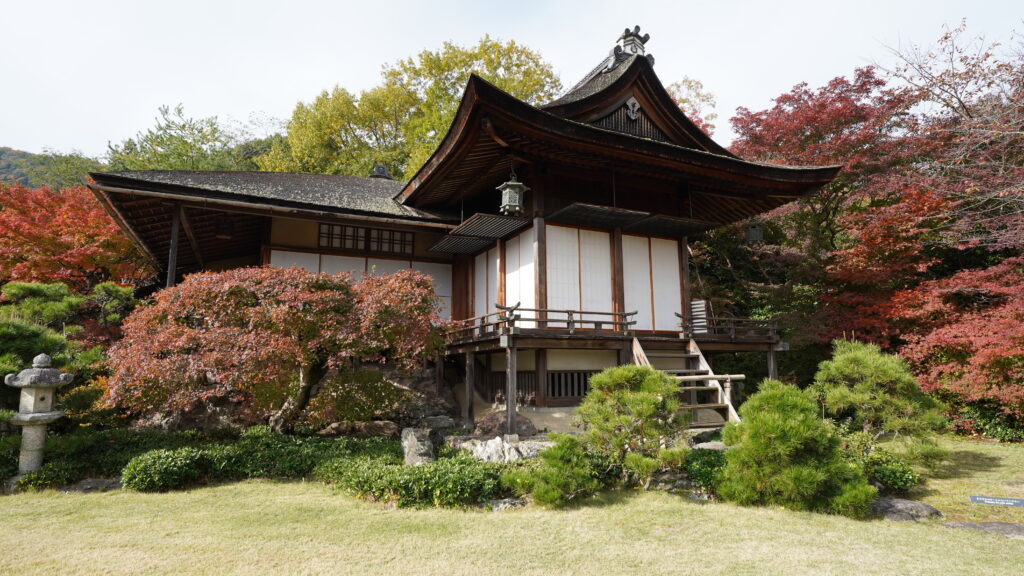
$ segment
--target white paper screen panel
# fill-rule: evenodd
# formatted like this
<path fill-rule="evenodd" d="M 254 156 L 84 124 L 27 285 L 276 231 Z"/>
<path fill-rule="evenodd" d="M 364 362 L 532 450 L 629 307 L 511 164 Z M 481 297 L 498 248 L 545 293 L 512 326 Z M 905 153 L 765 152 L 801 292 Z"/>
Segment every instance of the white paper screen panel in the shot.
<path fill-rule="evenodd" d="M 547 234 L 547 242 L 548 308 L 558 310 L 579 310 L 580 302 L 579 238 L 577 229 L 558 226 L 548 225 L 546 230 Z M 549 318 L 554 319 L 564 318 L 563 315 L 552 314 Z"/>
<path fill-rule="evenodd" d="M 624 305 L 626 313 L 636 311 L 634 330 L 653 330 L 653 323 L 651 287 L 650 251 L 648 238 L 628 235 L 622 235 L 623 249 Z"/>
<path fill-rule="evenodd" d="M 345 272 L 349 272 L 352 279 L 357 281 L 361 279 L 365 269 L 366 263 L 366 259 L 361 257 L 357 257 L 333 255 L 323 255 L 321 258 L 321 271 L 330 274 L 335 274 Z"/>
<path fill-rule="evenodd" d="M 496 311 L 495 304 L 497 303 L 498 295 L 499 257 L 498 251 L 496 248 L 488 251 L 487 256 L 487 313 Z"/>
<path fill-rule="evenodd" d="M 478 317 L 487 313 L 487 252 L 483 252 L 475 257 L 474 264 L 474 280 L 473 284 L 474 294 L 474 316 Z"/>
<path fill-rule="evenodd" d="M 610 233 L 580 229 L 579 234 L 579 246 L 581 297 L 580 309 L 584 311 L 601 312 L 609 312 L 613 311 L 612 292 L 612 268 L 610 246 Z M 611 316 L 586 316 L 586 320 L 610 320 Z"/>
<path fill-rule="evenodd" d="M 505 254 L 506 258 L 505 267 L 505 301 L 506 305 L 512 305 L 521 301 L 520 270 L 520 238 L 517 236 L 506 241 L 505 246 Z"/>
<path fill-rule="evenodd" d="M 533 228 L 507 241 L 505 246 L 506 262 L 505 266 L 506 276 L 506 305 L 512 305 L 518 302 L 522 308 L 531 309 L 535 308 L 535 290 L 534 239 Z M 536 326 L 534 322 L 523 320 L 518 325 L 524 328 L 532 328 Z M 523 317 L 528 317 L 534 313 L 524 313 Z"/>
<path fill-rule="evenodd" d="M 311 272 L 315 273 L 319 272 L 320 262 L 320 255 L 315 253 L 296 252 L 277 250 L 271 250 L 270 266 L 284 268 L 299 267 Z"/>
<path fill-rule="evenodd" d="M 653 329 L 658 330 L 678 331 L 680 321 L 676 314 L 681 312 L 679 252 L 678 241 L 651 237 L 652 275 L 654 286 L 653 292 L 654 304 L 654 316 Z"/>
<path fill-rule="evenodd" d="M 367 273 L 378 276 L 388 275 L 404 269 L 410 269 L 410 261 L 406 260 L 399 260 L 381 259 L 367 258 Z"/>
<path fill-rule="evenodd" d="M 451 312 L 452 288 L 452 269 L 451 265 L 445 264 L 412 261 L 412 268 L 423 273 L 428 276 L 430 276 L 433 281 L 435 292 L 442 303 L 441 318 L 450 318 Z"/>

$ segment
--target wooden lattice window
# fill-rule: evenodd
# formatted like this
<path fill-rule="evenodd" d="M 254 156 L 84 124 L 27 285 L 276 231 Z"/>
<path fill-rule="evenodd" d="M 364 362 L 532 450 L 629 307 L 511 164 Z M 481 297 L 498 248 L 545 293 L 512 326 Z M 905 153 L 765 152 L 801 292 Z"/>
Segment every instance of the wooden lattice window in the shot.
<path fill-rule="evenodd" d="M 414 250 L 414 233 L 403 231 L 371 228 L 334 224 L 320 224 L 319 241 L 319 246 L 325 248 L 365 251 L 388 254 L 412 255 Z"/>

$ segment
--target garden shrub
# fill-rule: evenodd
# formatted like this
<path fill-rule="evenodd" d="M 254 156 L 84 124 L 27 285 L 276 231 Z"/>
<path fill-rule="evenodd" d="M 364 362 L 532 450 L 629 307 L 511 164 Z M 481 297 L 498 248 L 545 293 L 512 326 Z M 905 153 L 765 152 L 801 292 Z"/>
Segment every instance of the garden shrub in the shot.
<path fill-rule="evenodd" d="M 177 433 L 148 430 L 115 429 L 98 431 L 80 430 L 68 435 L 51 437 L 47 440 L 45 468 L 53 468 L 37 479 L 30 480 L 42 487 L 55 487 L 90 477 L 114 477 L 120 475 L 134 459 L 156 452 L 176 453 L 180 450 L 195 450 L 202 454 L 202 478 L 189 479 L 188 483 L 199 481 L 235 480 L 251 478 L 298 478 L 310 475 L 318 464 L 328 459 L 363 457 L 382 458 L 401 463 L 402 451 L 398 441 L 384 438 L 357 439 L 292 436 L 273 433 L 266 425 L 248 429 L 239 434 L 227 430 L 208 435 L 192 431 Z M 0 477 L 13 475 L 17 469 L 18 436 L 0 437 Z M 159 461 L 145 466 L 156 466 L 168 459 L 166 455 Z M 137 462 L 132 467 L 138 469 L 141 464 Z"/>
<path fill-rule="evenodd" d="M 602 485 L 599 472 L 593 455 L 589 454 L 580 438 L 566 435 L 552 435 L 556 441 L 555 445 L 541 452 L 539 456 L 539 463 L 507 472 L 502 478 L 503 482 L 519 494 L 530 493 L 538 504 L 555 507 L 564 505 L 590 495 L 597 491 Z"/>
<path fill-rule="evenodd" d="M 163 491 L 180 488 L 196 483 L 206 475 L 208 470 L 208 460 L 206 454 L 198 448 L 189 447 L 172 450 L 160 449 L 147 452 L 131 459 L 125 467 L 122 474 L 122 481 L 125 488 L 141 491 Z"/>
<path fill-rule="evenodd" d="M 16 487 L 21 490 L 34 490 L 53 489 L 73 483 L 80 479 L 81 473 L 73 464 L 62 461 L 51 461 L 43 464 L 38 470 L 24 474 L 16 483 Z"/>
<path fill-rule="evenodd" d="M 985 404 L 964 404 L 953 410 L 951 416 L 951 426 L 954 432 L 968 436 L 977 435 L 1003 442 L 1024 442 L 1024 421 L 1014 415 L 1006 413 L 996 406 Z"/>
<path fill-rule="evenodd" d="M 376 501 L 393 503 L 400 507 L 417 507 L 430 506 L 459 507 L 479 504 L 503 495 L 507 491 L 500 480 L 506 465 L 478 461 L 466 454 L 460 454 L 453 457 L 440 459 L 420 466 L 405 466 L 390 459 L 377 457 L 337 458 L 323 463 L 316 468 L 316 476 L 320 479 L 348 490 L 360 497 Z"/>
<path fill-rule="evenodd" d="M 799 510 L 824 511 L 864 518 L 878 491 L 868 484 L 860 469 L 843 457 L 838 431 L 832 424 L 819 418 L 815 404 L 809 396 L 795 387 L 766 379 L 759 389 L 740 409 L 741 422 L 728 424 L 723 433 L 724 443 L 735 447 L 726 453 L 726 463 L 717 486 L 718 494 L 725 499 L 742 504 L 778 505 Z"/>
<path fill-rule="evenodd" d="M 20 435 L 10 435 L 6 436 L 0 435 L 0 482 L 17 474 L 18 468 L 18 452 L 20 444 Z"/>
<path fill-rule="evenodd" d="M 213 441 L 210 437 L 193 432 L 185 432 L 175 433 L 156 430 L 134 430 L 119 428 L 99 431 L 80 429 L 74 433 L 61 436 L 52 436 L 46 440 L 46 461 L 65 462 L 79 473 L 73 482 L 86 477 L 114 477 L 120 475 L 124 467 L 135 457 L 156 449 L 174 450 L 179 448 L 201 446 Z"/>
<path fill-rule="evenodd" d="M 867 479 L 883 493 L 902 494 L 920 483 L 922 479 L 907 460 L 885 448 L 877 446 L 870 434 L 863 432 L 856 432 L 844 436 L 842 443 L 845 455 L 849 460 L 861 468 Z M 900 447 L 899 443 L 890 443 L 886 446 Z M 927 446 L 927 444 L 916 443 L 911 446 Z"/>
<path fill-rule="evenodd" d="M 684 464 L 684 468 L 690 481 L 706 494 L 711 495 L 717 494 L 716 486 L 723 468 L 726 463 L 726 456 L 724 450 L 694 449 L 688 455 Z"/>
<path fill-rule="evenodd" d="M 85 385 L 75 387 L 60 393 L 60 402 L 64 409 L 67 417 L 65 427 L 72 430 L 78 427 L 86 427 L 99 430 L 113 428 L 124 425 L 124 421 L 116 409 L 106 406 L 102 401 L 105 379 L 101 378 Z"/>
<path fill-rule="evenodd" d="M 633 365 L 626 365 L 607 369 L 591 377 L 590 390 L 577 410 L 577 415 L 585 426 L 587 447 L 594 453 L 602 455 L 621 471 L 621 480 L 646 486 L 658 467 L 650 462 L 657 462 L 659 452 L 667 445 L 672 445 L 681 435 L 687 423 L 685 414 L 681 411 L 677 380 L 657 370 Z"/>
<path fill-rule="evenodd" d="M 875 484 L 881 486 L 880 490 L 886 493 L 901 494 L 918 485 L 921 481 L 920 475 L 916 473 L 911 465 L 904 460 L 883 450 L 876 450 L 869 455 L 865 463 L 865 475 Z"/>
<path fill-rule="evenodd" d="M 662 469 L 678 469 L 684 466 L 691 452 L 688 447 L 679 446 L 679 447 L 661 449 L 658 453 L 658 461 Z"/>

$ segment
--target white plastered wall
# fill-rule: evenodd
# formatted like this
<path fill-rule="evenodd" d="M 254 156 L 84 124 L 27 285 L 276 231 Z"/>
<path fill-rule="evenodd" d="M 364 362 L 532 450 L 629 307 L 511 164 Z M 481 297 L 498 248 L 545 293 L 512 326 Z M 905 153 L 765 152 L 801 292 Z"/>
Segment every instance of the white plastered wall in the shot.
<path fill-rule="evenodd" d="M 441 317 L 450 318 L 452 291 L 452 267 L 448 264 L 396 259 L 370 258 L 278 250 L 271 250 L 270 265 L 277 267 L 301 267 L 311 272 L 321 272 L 331 274 L 349 272 L 354 280 L 358 280 L 365 274 L 385 275 L 404 269 L 415 269 L 430 277 L 434 283 L 435 292 L 442 304 Z"/>
<path fill-rule="evenodd" d="M 547 351 L 547 370 L 552 371 L 597 371 L 618 365 L 618 352 L 613 350 L 574 350 L 552 349 Z"/>

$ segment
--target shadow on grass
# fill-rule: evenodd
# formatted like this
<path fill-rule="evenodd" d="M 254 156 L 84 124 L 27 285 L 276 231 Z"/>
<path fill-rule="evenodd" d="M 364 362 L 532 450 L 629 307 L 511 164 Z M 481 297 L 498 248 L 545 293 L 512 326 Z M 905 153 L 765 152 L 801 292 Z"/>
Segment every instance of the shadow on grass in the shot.
<path fill-rule="evenodd" d="M 561 511 L 565 511 L 592 508 L 601 508 L 611 506 L 626 504 L 635 499 L 642 491 L 618 488 L 612 488 L 601 491 L 590 497 L 558 507 L 549 508 L 550 510 Z"/>
<path fill-rule="evenodd" d="M 934 472 L 933 477 L 939 479 L 959 479 L 968 478 L 978 473 L 990 471 L 999 468 L 1002 463 L 1002 458 L 968 450 L 955 450 L 950 452 L 949 456 L 941 466 Z"/>

